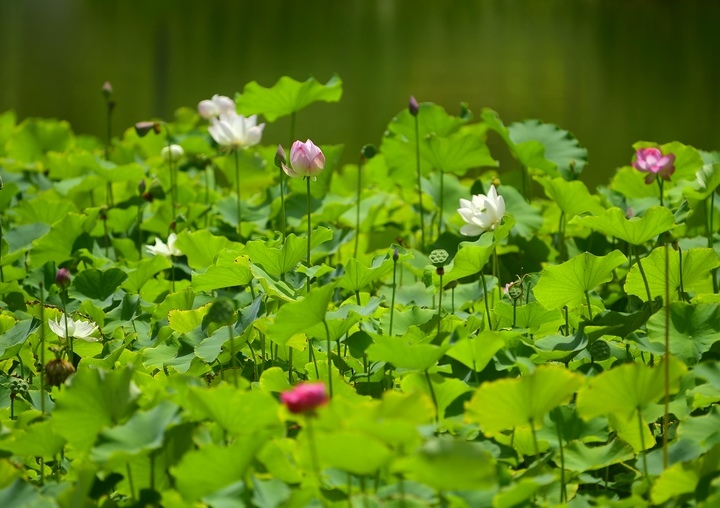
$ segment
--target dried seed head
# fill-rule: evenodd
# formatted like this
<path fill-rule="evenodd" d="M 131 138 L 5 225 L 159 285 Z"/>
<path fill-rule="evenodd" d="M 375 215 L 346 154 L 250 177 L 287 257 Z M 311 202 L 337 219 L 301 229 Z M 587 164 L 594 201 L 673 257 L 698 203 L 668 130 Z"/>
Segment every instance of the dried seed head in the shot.
<path fill-rule="evenodd" d="M 69 376 L 75 373 L 75 368 L 69 361 L 62 359 L 56 359 L 50 360 L 45 366 L 46 380 L 49 385 L 54 386 L 59 386 L 65 382 Z"/>

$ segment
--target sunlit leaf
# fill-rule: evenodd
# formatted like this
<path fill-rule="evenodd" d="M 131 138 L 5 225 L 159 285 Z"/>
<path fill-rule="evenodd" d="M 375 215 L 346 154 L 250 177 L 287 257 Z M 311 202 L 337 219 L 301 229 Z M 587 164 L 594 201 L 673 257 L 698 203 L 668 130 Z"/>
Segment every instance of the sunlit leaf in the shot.
<path fill-rule="evenodd" d="M 587 226 L 608 236 L 615 237 L 634 245 L 640 245 L 671 229 L 676 225 L 673 213 L 665 207 L 650 207 L 642 217 L 635 217 L 628 219 L 620 208 L 612 208 L 606 211 L 603 215 L 597 216 L 576 217 L 570 222 Z"/>
<path fill-rule="evenodd" d="M 720 306 L 716 304 L 690 304 L 682 302 L 673 302 L 670 306 L 669 348 L 671 353 L 679 358 L 687 365 L 697 364 L 700 359 L 720 338 Z M 647 323 L 648 339 L 653 342 L 664 344 L 666 335 L 665 321 L 667 308 L 663 307 L 660 311 L 653 315 Z"/>

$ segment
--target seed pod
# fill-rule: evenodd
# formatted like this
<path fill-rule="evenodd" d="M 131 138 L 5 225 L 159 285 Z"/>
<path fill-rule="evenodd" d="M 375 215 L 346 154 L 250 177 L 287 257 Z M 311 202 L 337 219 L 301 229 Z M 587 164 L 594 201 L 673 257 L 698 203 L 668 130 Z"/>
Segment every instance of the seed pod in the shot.
<path fill-rule="evenodd" d="M 508 289 L 507 293 L 509 297 L 513 300 L 519 300 L 523 295 L 523 290 L 522 283 L 518 281 L 511 284 Z"/>
<path fill-rule="evenodd" d="M 437 249 L 432 251 L 429 255 L 429 260 L 430 258 L 431 263 L 437 267 L 439 266 L 443 266 L 449 257 L 449 255 L 447 251 L 443 249 Z"/>
<path fill-rule="evenodd" d="M 10 378 L 9 385 L 12 395 L 23 395 L 27 393 L 29 386 L 27 382 L 23 379 L 17 378 Z"/>
<path fill-rule="evenodd" d="M 607 342 L 601 339 L 599 339 L 588 345 L 587 349 L 590 354 L 595 361 L 602 361 L 606 360 L 611 357 L 611 352 L 610 347 Z"/>
<path fill-rule="evenodd" d="M 56 359 L 51 360 L 45 365 L 46 379 L 47 383 L 52 386 L 59 386 L 65 382 L 67 378 L 75 372 L 75 368 L 69 361 L 62 359 Z"/>

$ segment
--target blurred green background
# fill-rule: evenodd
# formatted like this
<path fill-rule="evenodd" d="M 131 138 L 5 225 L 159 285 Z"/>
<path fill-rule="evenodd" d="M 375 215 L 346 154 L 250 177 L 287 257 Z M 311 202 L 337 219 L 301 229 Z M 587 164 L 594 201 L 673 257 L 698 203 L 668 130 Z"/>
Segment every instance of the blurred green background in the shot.
<path fill-rule="evenodd" d="M 720 2 L 712 0 L 369 0 L 263 1 L 115 0 L 0 0 L 0 110 L 14 109 L 21 119 L 32 115 L 68 119 L 77 133 L 104 134 L 104 103 L 99 89 L 106 79 L 113 84 L 117 106 L 113 125 L 116 133 L 141 120 L 152 117 L 171 118 L 175 107 L 191 106 L 217 92 L 231 96 L 251 80 L 270 87 L 282 74 L 301 80 L 311 75 L 324 82 L 337 72 L 345 83 L 341 103 L 315 105 L 298 114 L 297 137 L 310 137 L 317 143 L 346 143 L 345 159 L 352 162 L 363 143 L 378 143 L 387 124 L 413 94 L 421 101 L 434 101 L 456 114 L 463 100 L 477 113 L 483 107 L 495 108 L 506 123 L 531 117 L 554 123 L 574 133 L 591 154 L 583 179 L 591 185 L 605 182 L 616 168 L 630 161 L 633 141 L 681 141 L 706 150 L 720 149 L 720 29 Z M 287 119 L 267 127 L 263 143 L 288 143 Z"/>

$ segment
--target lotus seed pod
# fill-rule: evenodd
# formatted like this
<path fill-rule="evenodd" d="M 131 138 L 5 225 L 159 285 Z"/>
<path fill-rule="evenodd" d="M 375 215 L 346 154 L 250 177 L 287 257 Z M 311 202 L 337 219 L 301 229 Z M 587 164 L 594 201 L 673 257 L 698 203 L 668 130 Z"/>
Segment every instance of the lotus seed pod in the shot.
<path fill-rule="evenodd" d="M 226 298 L 215 300 L 208 312 L 207 317 L 208 321 L 222 325 L 231 325 L 234 320 L 235 309 L 232 301 Z"/>
<path fill-rule="evenodd" d="M 12 394 L 23 394 L 27 393 L 29 387 L 28 383 L 24 380 L 19 378 L 12 378 L 9 383 L 9 386 Z"/>
<path fill-rule="evenodd" d="M 521 282 L 513 282 L 509 287 L 507 292 L 509 297 L 513 300 L 519 300 L 523 295 L 523 288 Z"/>
<path fill-rule="evenodd" d="M 361 149 L 360 154 L 363 158 L 368 160 L 374 157 L 377 153 L 377 149 L 374 145 L 370 144 L 365 144 Z"/>
<path fill-rule="evenodd" d="M 50 386 L 59 386 L 65 382 L 69 376 L 75 373 L 75 368 L 69 361 L 62 359 L 56 359 L 51 360 L 45 365 L 46 381 Z"/>
<path fill-rule="evenodd" d="M 443 266 L 447 260 L 449 256 L 448 252 L 443 249 L 437 249 L 430 252 L 429 258 L 433 265 L 437 266 Z"/>
<path fill-rule="evenodd" d="M 599 339 L 588 345 L 587 349 L 590 354 L 594 360 L 598 361 L 602 361 L 606 360 L 611 357 L 611 352 L 610 347 L 607 342 L 601 339 Z"/>

